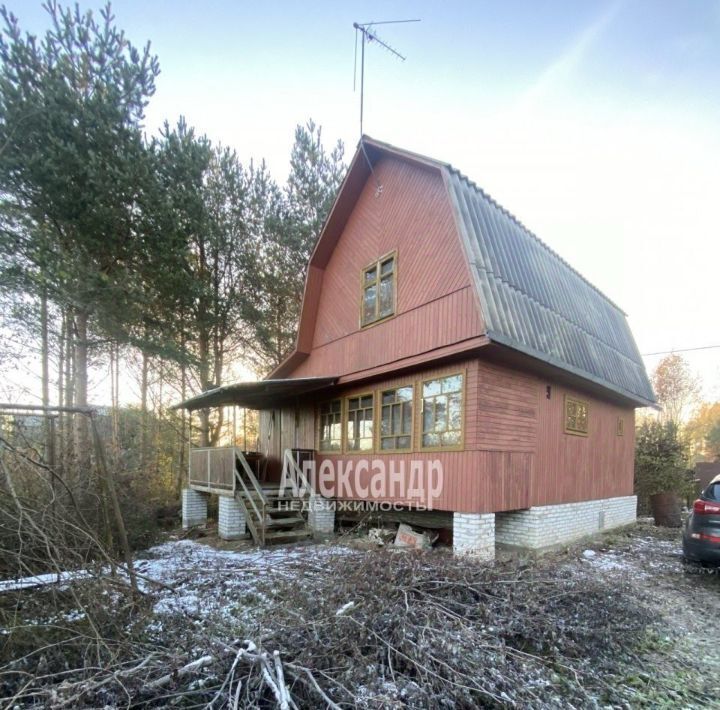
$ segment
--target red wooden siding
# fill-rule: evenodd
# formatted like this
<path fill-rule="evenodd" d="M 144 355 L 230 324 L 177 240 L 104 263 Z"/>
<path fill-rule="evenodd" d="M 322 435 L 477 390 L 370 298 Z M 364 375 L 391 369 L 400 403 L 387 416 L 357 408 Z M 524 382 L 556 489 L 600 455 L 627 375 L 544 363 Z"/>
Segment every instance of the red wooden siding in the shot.
<path fill-rule="evenodd" d="M 375 165 L 375 174 L 383 190 L 378 196 L 376 181 L 371 177 L 367 182 L 324 269 L 312 337 L 312 348 L 308 357 L 284 376 L 298 377 L 325 374 L 346 375 L 381 366 L 391 371 L 397 361 L 481 335 L 484 330 L 469 272 L 462 250 L 444 183 L 438 171 L 387 157 Z M 360 329 L 361 270 L 366 266 L 391 251 L 397 251 L 397 305 L 395 318 Z M 317 298 L 316 285 L 305 298 Z"/>
<path fill-rule="evenodd" d="M 444 471 L 444 485 L 436 509 L 464 512 L 490 512 L 632 494 L 633 481 L 634 410 L 598 399 L 523 370 L 524 363 L 490 359 L 480 347 L 487 343 L 475 289 L 457 231 L 446 187 L 438 169 L 386 156 L 377 162 L 363 189 L 353 182 L 354 205 L 343 203 L 343 213 L 331 218 L 332 241 L 324 240 L 310 267 L 297 353 L 277 370 L 277 377 L 340 376 L 332 396 L 343 396 L 399 386 L 462 370 L 465 374 L 463 451 L 422 451 L 419 447 L 419 414 L 416 395 L 414 445 L 412 452 L 352 454 L 317 455 L 317 461 L 379 460 L 409 467 L 411 461 L 440 460 Z M 301 402 L 296 409 L 277 410 L 275 431 L 270 433 L 268 413 L 262 417 L 260 449 L 269 458 L 272 475 L 278 475 L 283 449 L 292 447 L 317 448 L 316 413 L 319 397 Z M 387 321 L 360 328 L 361 275 L 364 268 L 390 252 L 396 252 L 396 314 Z M 589 435 L 585 438 L 564 433 L 564 395 L 568 393 L 589 402 Z M 625 419 L 624 436 L 617 436 L 618 417 Z M 409 504 L 407 500 L 392 498 L 394 502 Z"/>
<path fill-rule="evenodd" d="M 535 474 L 533 478 L 532 501 L 536 505 L 632 495 L 634 462 L 634 409 L 611 404 L 573 389 L 545 382 L 552 385 L 551 398 L 547 399 L 544 387 L 539 399 L 538 438 Z M 565 393 L 589 402 L 589 432 L 587 437 L 564 434 L 564 397 Z M 618 436 L 617 430 L 618 417 L 624 419 L 624 436 Z"/>
<path fill-rule="evenodd" d="M 348 462 L 363 459 L 385 461 L 388 471 L 390 461 L 409 469 L 411 461 L 441 461 L 444 474 L 442 494 L 433 504 L 436 509 L 464 512 L 490 512 L 632 494 L 634 442 L 634 411 L 557 384 L 537 376 L 475 358 L 471 358 L 364 383 L 335 388 L 333 396 L 345 396 L 411 384 L 417 387 L 422 380 L 461 371 L 465 372 L 464 427 L 463 451 L 422 451 L 419 446 L 419 408 L 416 401 L 413 451 L 386 454 L 378 449 L 368 453 L 317 454 L 317 461 Z M 564 433 L 564 397 L 566 393 L 589 402 L 589 435 L 584 437 Z M 285 447 L 291 440 L 301 442 L 293 445 L 317 448 L 317 429 L 310 435 L 310 424 L 317 401 L 300 409 L 300 437 L 282 436 Z M 618 417 L 624 418 L 624 436 L 617 436 Z M 400 498 L 378 498 L 408 505 L 413 502 Z M 282 449 L 278 440 L 273 456 L 279 459 Z M 370 476 L 369 472 L 359 480 L 364 486 Z M 550 400 L 547 396 L 547 385 L 551 385 Z M 282 420 L 291 422 L 287 413 Z"/>

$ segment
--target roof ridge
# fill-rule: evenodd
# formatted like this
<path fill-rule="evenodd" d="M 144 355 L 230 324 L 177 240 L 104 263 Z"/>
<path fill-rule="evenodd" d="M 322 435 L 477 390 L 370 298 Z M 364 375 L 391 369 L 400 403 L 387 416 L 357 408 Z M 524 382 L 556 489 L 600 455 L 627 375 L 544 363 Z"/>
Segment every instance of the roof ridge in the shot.
<path fill-rule="evenodd" d="M 578 277 L 588 286 L 624 316 L 627 317 L 627 313 L 602 291 L 567 261 L 557 252 L 531 230 L 518 218 L 476 183 L 458 169 L 448 163 L 444 163 L 448 170 L 454 173 L 462 180 L 522 229 L 526 234 L 532 238 L 551 255 Z"/>

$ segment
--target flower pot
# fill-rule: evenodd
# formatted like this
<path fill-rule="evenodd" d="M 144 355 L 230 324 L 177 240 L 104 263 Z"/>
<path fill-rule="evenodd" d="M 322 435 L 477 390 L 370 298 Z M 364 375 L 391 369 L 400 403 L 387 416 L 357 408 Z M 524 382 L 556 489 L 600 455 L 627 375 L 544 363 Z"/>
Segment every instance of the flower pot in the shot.
<path fill-rule="evenodd" d="M 681 514 L 680 503 L 677 494 L 673 492 L 662 492 L 650 496 L 650 503 L 656 527 L 657 526 L 676 528 L 681 527 Z"/>

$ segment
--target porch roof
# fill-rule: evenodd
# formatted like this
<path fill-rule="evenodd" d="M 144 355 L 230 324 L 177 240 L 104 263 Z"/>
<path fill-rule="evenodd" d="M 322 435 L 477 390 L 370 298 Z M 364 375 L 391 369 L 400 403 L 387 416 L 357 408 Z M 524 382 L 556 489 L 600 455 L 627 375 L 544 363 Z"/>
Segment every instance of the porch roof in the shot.
<path fill-rule="evenodd" d="M 335 383 L 338 378 L 334 377 L 316 377 L 281 379 L 272 379 L 253 382 L 240 382 L 212 389 L 190 398 L 174 406 L 173 409 L 181 409 L 194 410 L 211 407 L 230 406 L 234 405 L 252 409 L 262 409 L 269 408 L 294 397 L 322 389 Z"/>

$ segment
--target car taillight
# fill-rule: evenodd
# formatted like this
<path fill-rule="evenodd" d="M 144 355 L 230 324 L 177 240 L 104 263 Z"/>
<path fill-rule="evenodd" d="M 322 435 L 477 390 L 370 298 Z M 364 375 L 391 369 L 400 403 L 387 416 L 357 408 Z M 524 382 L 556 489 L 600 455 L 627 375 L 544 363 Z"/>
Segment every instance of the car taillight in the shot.
<path fill-rule="evenodd" d="M 699 499 L 694 502 L 693 508 L 693 512 L 700 515 L 720 514 L 720 503 L 709 502 Z"/>

